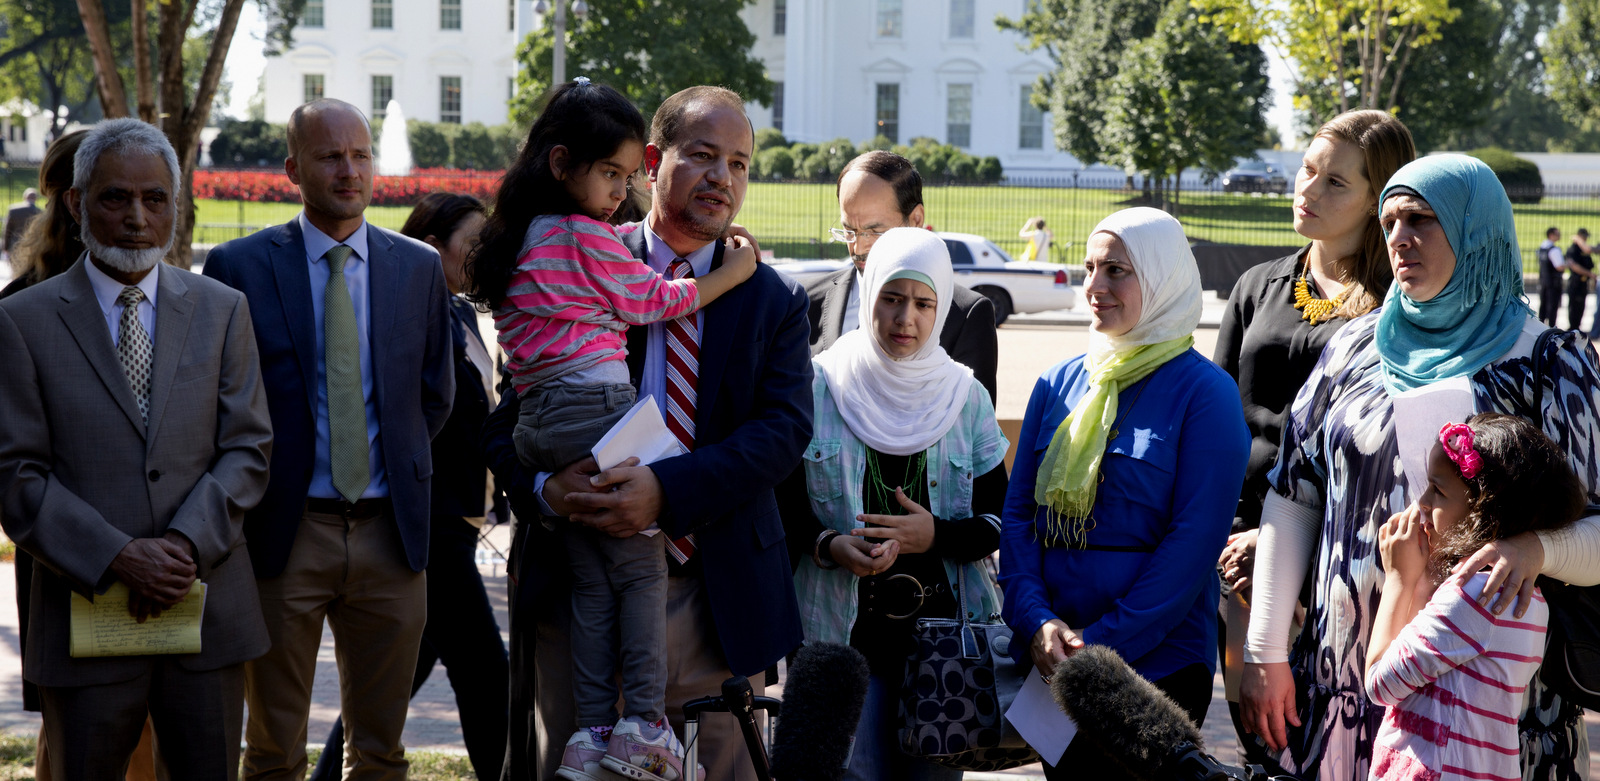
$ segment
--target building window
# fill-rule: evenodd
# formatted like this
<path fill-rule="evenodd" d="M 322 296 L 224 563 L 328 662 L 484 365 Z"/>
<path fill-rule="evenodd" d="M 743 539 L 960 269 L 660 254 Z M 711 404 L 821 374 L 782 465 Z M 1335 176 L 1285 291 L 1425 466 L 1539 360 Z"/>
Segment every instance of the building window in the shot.
<path fill-rule="evenodd" d="M 516 0 L 508 0 L 507 4 L 508 12 L 508 31 L 515 31 Z"/>
<path fill-rule="evenodd" d="M 303 79 L 303 102 L 307 103 L 324 98 L 325 93 L 324 88 L 325 83 L 323 74 L 304 74 Z"/>
<path fill-rule="evenodd" d="M 1033 86 L 1030 84 L 1020 86 L 1019 131 L 1019 149 L 1043 149 L 1043 112 L 1032 103 Z"/>
<path fill-rule="evenodd" d="M 307 0 L 300 24 L 308 28 L 322 28 L 324 24 L 324 0 Z"/>
<path fill-rule="evenodd" d="M 955 39 L 970 39 L 974 37 L 975 29 L 975 0 L 950 0 L 950 38 Z"/>
<path fill-rule="evenodd" d="M 393 98 L 393 75 L 371 75 L 371 118 L 380 119 L 386 116 L 387 103 Z"/>
<path fill-rule="evenodd" d="M 462 123 L 461 110 L 461 76 L 440 76 L 440 122 L 458 124 Z"/>
<path fill-rule="evenodd" d="M 898 124 L 899 84 L 885 84 L 881 83 L 876 85 L 876 123 L 874 135 L 882 135 L 888 138 L 891 143 L 898 143 Z"/>
<path fill-rule="evenodd" d="M 900 38 L 902 34 L 903 15 L 902 10 L 902 0 L 878 0 L 878 7 L 876 31 L 877 36 L 881 38 Z"/>
<path fill-rule="evenodd" d="M 509 101 L 515 98 L 516 90 L 515 77 L 507 77 L 507 84 L 508 88 L 507 93 L 507 100 Z"/>
<path fill-rule="evenodd" d="M 371 28 L 376 29 L 393 29 L 393 0 L 371 0 Z"/>
<path fill-rule="evenodd" d="M 962 148 L 970 147 L 971 135 L 971 117 L 973 84 L 968 83 L 948 84 L 947 93 L 947 144 Z"/>
<path fill-rule="evenodd" d="M 775 0 L 773 32 L 773 36 L 782 36 L 786 34 L 787 0 Z"/>
<path fill-rule="evenodd" d="M 461 0 L 440 0 L 440 30 L 460 30 L 462 26 L 462 17 Z"/>
<path fill-rule="evenodd" d="M 780 81 L 774 81 L 772 113 L 772 126 L 781 133 L 783 131 L 784 119 L 784 82 Z"/>

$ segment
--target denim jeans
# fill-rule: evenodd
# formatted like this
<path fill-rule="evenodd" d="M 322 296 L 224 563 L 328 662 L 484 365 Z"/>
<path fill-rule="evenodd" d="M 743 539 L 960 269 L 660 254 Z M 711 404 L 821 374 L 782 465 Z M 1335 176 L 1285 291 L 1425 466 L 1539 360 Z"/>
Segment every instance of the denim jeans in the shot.
<path fill-rule="evenodd" d="M 959 781 L 963 776 L 963 771 L 944 767 L 935 763 L 907 755 L 900 747 L 898 732 L 901 725 L 898 702 L 902 680 L 891 681 L 879 675 L 871 675 L 861 718 L 845 777 L 846 781 L 880 781 L 884 779 L 903 779 L 907 781 Z"/>

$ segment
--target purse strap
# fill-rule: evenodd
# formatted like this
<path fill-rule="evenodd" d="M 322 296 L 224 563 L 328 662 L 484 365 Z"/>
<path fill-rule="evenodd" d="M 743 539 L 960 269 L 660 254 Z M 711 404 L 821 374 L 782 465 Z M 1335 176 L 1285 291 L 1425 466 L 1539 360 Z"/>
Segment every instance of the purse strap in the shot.
<path fill-rule="evenodd" d="M 982 660 L 983 654 L 976 639 L 976 631 L 972 628 L 967 607 L 964 602 L 967 591 L 965 584 L 965 565 L 957 564 L 956 604 L 958 616 L 960 623 L 960 635 L 962 650 L 962 658 L 970 660 Z"/>

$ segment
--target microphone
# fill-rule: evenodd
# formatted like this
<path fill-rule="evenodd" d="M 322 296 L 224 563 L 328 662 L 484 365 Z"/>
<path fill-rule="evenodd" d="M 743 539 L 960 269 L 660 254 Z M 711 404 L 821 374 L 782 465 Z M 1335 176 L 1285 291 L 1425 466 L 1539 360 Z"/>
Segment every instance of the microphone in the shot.
<path fill-rule="evenodd" d="M 780 715 L 774 730 L 771 764 L 772 777 L 780 781 L 837 781 L 842 778 L 850 756 L 854 734 L 861 716 L 867 691 L 869 670 L 865 658 L 850 646 L 832 643 L 817 643 L 800 648 L 788 670 Z"/>
<path fill-rule="evenodd" d="M 1174 750 L 1185 742 L 1199 748 L 1203 745 L 1200 733 L 1184 711 L 1163 692 L 1128 666 L 1115 651 L 1105 646 L 1088 645 L 1058 665 L 1052 680 L 1052 695 L 1059 706 L 1073 719 L 1082 735 L 1093 740 L 1137 777 L 1152 780 L 1170 777 L 1164 770 Z"/>
<path fill-rule="evenodd" d="M 1052 695 L 1058 705 L 1073 719 L 1082 735 L 1098 743 L 1101 748 L 1137 778 L 1151 781 L 1298 781 L 1291 776 L 1273 776 L 1257 764 L 1241 768 L 1223 764 L 1205 752 L 1199 730 L 1186 713 L 1170 697 L 1127 665 L 1116 652 L 1105 646 L 1089 645 L 1059 664 L 1052 679 Z"/>

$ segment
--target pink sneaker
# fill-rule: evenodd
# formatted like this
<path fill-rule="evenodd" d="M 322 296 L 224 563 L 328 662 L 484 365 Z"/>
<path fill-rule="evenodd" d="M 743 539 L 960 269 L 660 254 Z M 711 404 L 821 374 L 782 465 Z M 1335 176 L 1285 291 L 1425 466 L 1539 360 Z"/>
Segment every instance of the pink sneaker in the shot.
<path fill-rule="evenodd" d="M 625 778 L 635 781 L 682 781 L 684 748 L 664 718 L 648 725 L 635 718 L 623 718 L 614 728 L 605 757 L 601 761 L 601 766 Z M 697 769 L 696 778 L 703 781 L 705 771 Z"/>
<path fill-rule="evenodd" d="M 569 781 L 618 781 L 617 776 L 602 767 L 602 760 L 606 755 L 612 728 L 583 728 L 574 733 L 566 745 L 561 766 L 557 769 L 556 776 Z"/>

